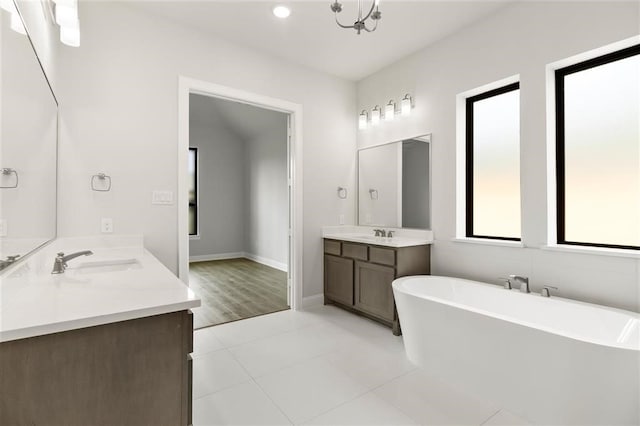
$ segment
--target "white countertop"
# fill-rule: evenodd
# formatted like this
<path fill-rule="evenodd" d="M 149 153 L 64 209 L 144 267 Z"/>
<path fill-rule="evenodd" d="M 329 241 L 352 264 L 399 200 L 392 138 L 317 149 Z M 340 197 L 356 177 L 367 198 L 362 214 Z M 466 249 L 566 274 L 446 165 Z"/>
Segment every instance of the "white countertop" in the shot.
<path fill-rule="evenodd" d="M 362 226 L 327 226 L 323 228 L 323 238 L 331 239 L 397 248 L 415 246 L 429 244 L 433 244 L 433 233 L 429 230 L 422 230 L 398 228 L 381 228 L 379 229 L 391 230 L 394 234 L 393 238 L 379 237 L 375 237 L 373 230 L 378 228 Z"/>
<path fill-rule="evenodd" d="M 142 246 L 142 237 L 97 237 L 93 238 L 75 238 L 55 240 L 20 263 L 5 270 L 0 277 L 0 342 L 14 340 L 189 309 L 200 306 L 200 301 L 192 291 Z M 57 252 L 62 251 L 68 254 L 76 251 L 89 249 L 95 253 L 91 256 L 84 256 L 71 260 L 65 273 L 56 275 L 50 274 Z"/>

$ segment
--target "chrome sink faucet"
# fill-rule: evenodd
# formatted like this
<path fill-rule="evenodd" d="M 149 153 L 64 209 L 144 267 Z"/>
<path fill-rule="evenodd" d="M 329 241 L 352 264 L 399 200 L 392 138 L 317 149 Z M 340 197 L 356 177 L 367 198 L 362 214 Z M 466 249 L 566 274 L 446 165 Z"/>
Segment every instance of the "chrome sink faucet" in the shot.
<path fill-rule="evenodd" d="M 93 252 L 89 250 L 85 250 L 70 254 L 65 256 L 63 252 L 59 252 L 54 262 L 53 271 L 50 273 L 55 274 L 59 274 L 64 273 L 67 266 L 67 262 L 77 257 L 82 256 L 86 256 L 93 255 Z"/>
<path fill-rule="evenodd" d="M 386 237 L 386 231 L 381 229 L 374 229 L 375 236 L 378 237 Z"/>
<path fill-rule="evenodd" d="M 514 285 L 519 283 L 520 285 L 520 291 L 524 293 L 530 293 L 529 282 L 529 281 L 528 277 L 524 277 L 516 275 L 511 275 L 510 274 L 509 279 L 510 284 Z"/>

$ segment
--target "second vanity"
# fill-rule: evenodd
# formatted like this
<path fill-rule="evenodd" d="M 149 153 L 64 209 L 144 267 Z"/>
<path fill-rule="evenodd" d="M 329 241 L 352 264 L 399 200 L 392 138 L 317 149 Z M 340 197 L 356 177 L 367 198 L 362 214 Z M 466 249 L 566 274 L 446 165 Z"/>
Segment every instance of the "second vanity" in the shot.
<path fill-rule="evenodd" d="M 412 275 L 425 275 L 430 273 L 430 245 L 433 239 L 430 231 L 417 231 L 395 230 L 396 234 L 393 238 L 374 237 L 373 228 L 363 227 L 327 227 L 323 230 L 324 264 L 324 304 L 332 304 L 380 322 L 391 327 L 394 334 L 399 335 L 401 331 L 392 291 L 392 281 L 397 278 Z"/>
<path fill-rule="evenodd" d="M 141 237 L 57 239 L 5 272 L 0 278 L 0 413 L 0 424 L 191 424 L 191 399 L 193 328 L 191 309 L 200 305 L 198 297 L 143 247 Z M 70 260 L 64 273 L 51 274 L 58 251 L 71 252 L 92 249 L 93 255 Z"/>

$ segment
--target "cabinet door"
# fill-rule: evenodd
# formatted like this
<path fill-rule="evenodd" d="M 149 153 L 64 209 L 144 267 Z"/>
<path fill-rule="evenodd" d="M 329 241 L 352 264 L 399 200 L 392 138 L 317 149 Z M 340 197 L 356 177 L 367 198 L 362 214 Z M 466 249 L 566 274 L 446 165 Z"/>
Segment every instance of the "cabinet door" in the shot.
<path fill-rule="evenodd" d="M 394 268 L 363 262 L 357 261 L 355 275 L 355 306 L 362 311 L 389 321 L 394 321 L 394 301 L 392 289 L 392 284 L 395 274 Z"/>
<path fill-rule="evenodd" d="M 347 305 L 353 305 L 353 260 L 330 255 L 324 255 L 324 289 L 326 297 L 337 302 Z"/>

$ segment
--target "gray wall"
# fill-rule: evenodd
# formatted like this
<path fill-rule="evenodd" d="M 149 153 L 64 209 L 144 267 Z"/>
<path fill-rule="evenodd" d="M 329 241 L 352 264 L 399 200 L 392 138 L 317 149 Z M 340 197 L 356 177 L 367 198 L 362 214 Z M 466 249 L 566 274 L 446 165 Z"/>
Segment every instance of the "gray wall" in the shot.
<path fill-rule="evenodd" d="M 429 198 L 430 172 L 429 146 L 426 142 L 409 140 L 403 141 L 402 162 L 402 227 L 430 229 L 430 202 Z"/>
<path fill-rule="evenodd" d="M 250 106 L 198 95 L 190 95 L 190 146 L 199 148 L 199 237 L 190 239 L 190 258 L 246 256 L 283 269 L 288 262 L 287 126 L 287 115 Z"/>
<path fill-rule="evenodd" d="M 194 111 L 190 116 L 190 146 L 199 148 L 199 239 L 191 239 L 189 245 L 190 257 L 227 253 L 244 252 L 244 171 L 242 166 L 244 162 L 244 142 L 227 127 L 219 116 L 210 114 L 207 119 L 198 113 L 198 109 L 206 109 L 207 98 L 199 95 L 190 95 L 190 109 Z"/>
<path fill-rule="evenodd" d="M 269 131 L 247 141 L 245 145 L 245 193 L 246 199 L 245 222 L 245 238 L 244 251 L 250 255 L 268 259 L 279 263 L 286 264 L 288 255 L 287 239 L 288 217 L 287 169 L 287 115 L 279 113 L 271 113 L 278 125 Z"/>

